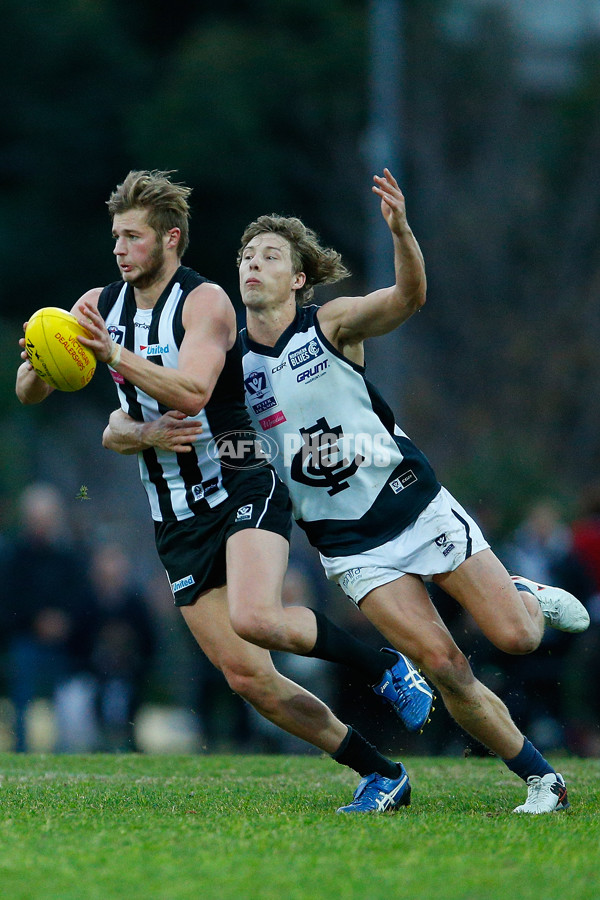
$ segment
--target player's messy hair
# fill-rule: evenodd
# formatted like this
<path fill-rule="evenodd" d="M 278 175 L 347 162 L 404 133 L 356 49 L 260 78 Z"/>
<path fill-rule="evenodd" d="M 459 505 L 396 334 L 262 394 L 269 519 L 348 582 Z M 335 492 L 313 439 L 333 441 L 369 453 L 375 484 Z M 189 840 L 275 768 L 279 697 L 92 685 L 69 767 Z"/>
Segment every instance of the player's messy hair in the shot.
<path fill-rule="evenodd" d="M 299 306 L 305 305 L 313 298 L 315 285 L 338 282 L 351 274 L 341 261 L 341 255 L 333 249 L 322 247 L 315 232 L 303 224 L 300 219 L 273 214 L 261 216 L 247 226 L 242 236 L 240 249 L 237 256 L 238 268 L 241 262 L 244 249 L 258 234 L 271 233 L 283 236 L 290 244 L 293 273 L 303 272 L 306 277 L 305 285 L 296 291 L 296 300 Z"/>
<path fill-rule="evenodd" d="M 166 234 L 170 229 L 176 227 L 180 229 L 181 234 L 178 247 L 179 259 L 183 256 L 189 244 L 189 227 L 190 209 L 188 201 L 192 189 L 184 184 L 172 182 L 170 176 L 174 171 L 146 170 L 132 170 L 110 195 L 107 205 L 111 218 L 132 209 L 143 209 L 148 211 L 148 223 L 159 236 Z"/>

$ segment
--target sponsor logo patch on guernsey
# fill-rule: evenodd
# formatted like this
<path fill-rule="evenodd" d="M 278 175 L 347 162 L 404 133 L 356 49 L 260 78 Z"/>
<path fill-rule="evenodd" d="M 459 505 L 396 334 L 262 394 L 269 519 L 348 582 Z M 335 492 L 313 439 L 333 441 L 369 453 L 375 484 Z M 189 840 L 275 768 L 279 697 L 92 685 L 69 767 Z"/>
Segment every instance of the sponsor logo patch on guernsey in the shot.
<path fill-rule="evenodd" d="M 389 482 L 389 484 L 394 493 L 397 494 L 418 480 L 413 471 L 409 470 L 403 474 Z"/>
<path fill-rule="evenodd" d="M 292 369 L 295 369 L 303 365 L 312 361 L 317 357 L 323 354 L 323 349 L 316 339 L 312 339 L 307 343 L 288 354 L 288 358 Z"/>
<path fill-rule="evenodd" d="M 268 430 L 286 421 L 286 417 L 282 411 L 279 411 L 275 413 L 264 418 L 259 420 L 259 422 L 263 430 Z"/>
<path fill-rule="evenodd" d="M 173 593 L 195 584 L 195 578 L 191 574 L 177 581 L 172 583 L 171 586 Z"/>
<path fill-rule="evenodd" d="M 140 346 L 141 350 L 146 352 L 146 357 L 157 356 L 169 354 L 170 350 L 169 345 L 168 343 L 164 345 L 157 344 L 149 345 L 146 347 Z"/>

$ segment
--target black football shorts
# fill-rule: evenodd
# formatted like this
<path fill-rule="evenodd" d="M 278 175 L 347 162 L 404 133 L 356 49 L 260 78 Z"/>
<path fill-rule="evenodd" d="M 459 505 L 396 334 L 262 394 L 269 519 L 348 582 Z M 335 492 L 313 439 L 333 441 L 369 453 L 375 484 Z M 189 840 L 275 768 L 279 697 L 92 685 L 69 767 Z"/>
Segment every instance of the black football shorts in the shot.
<path fill-rule="evenodd" d="M 199 593 L 226 584 L 226 542 L 231 535 L 249 527 L 279 534 L 289 541 L 292 521 L 291 503 L 287 489 L 270 466 L 246 472 L 239 478 L 235 488 L 228 498 L 217 506 L 200 514 L 180 521 L 174 520 L 155 522 L 155 540 L 159 556 L 168 576 L 176 606 L 191 605 Z"/>

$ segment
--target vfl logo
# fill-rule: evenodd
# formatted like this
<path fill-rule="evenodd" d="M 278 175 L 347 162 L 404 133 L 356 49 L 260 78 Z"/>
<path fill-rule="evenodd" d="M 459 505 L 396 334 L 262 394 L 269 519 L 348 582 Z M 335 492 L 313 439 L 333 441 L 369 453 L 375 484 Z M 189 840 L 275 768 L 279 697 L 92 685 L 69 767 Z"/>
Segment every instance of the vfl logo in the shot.
<path fill-rule="evenodd" d="M 244 382 L 246 391 L 251 400 L 260 400 L 268 391 L 272 393 L 265 369 L 261 368 L 252 372 L 245 378 Z"/>
<path fill-rule="evenodd" d="M 244 382 L 248 403 L 256 414 L 259 415 L 274 407 L 277 403 L 269 380 L 265 369 L 261 368 L 251 372 L 244 380 Z"/>
<path fill-rule="evenodd" d="M 323 354 L 323 349 L 315 338 L 304 345 L 288 354 L 291 368 L 295 369 L 311 361 L 317 357 Z"/>
<path fill-rule="evenodd" d="M 237 512 L 235 521 L 237 522 L 250 520 L 252 517 L 253 508 L 253 504 L 249 504 L 243 506 L 239 508 Z"/>
<path fill-rule="evenodd" d="M 291 460 L 290 472 L 294 481 L 310 486 L 327 488 L 329 496 L 333 496 L 349 487 L 348 480 L 366 458 L 358 454 L 350 461 L 342 457 L 338 441 L 344 437 L 341 426 L 330 427 L 325 417 L 321 417 L 312 427 L 299 430 L 304 444 Z"/>
<path fill-rule="evenodd" d="M 111 338 L 115 343 L 123 345 L 124 343 L 125 332 L 125 328 L 121 326 L 111 325 L 107 329 L 109 334 Z"/>
<path fill-rule="evenodd" d="M 446 533 L 443 533 L 435 539 L 435 544 L 441 551 L 444 557 L 447 557 L 455 548 L 455 544 L 448 540 Z"/>

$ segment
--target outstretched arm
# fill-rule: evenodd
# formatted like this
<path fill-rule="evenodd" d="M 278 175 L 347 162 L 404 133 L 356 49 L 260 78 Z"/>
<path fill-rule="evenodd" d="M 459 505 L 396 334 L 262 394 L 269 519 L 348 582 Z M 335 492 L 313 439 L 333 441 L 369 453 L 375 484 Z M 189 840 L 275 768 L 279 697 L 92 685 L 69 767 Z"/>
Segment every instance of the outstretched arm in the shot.
<path fill-rule="evenodd" d="M 389 287 L 380 289 L 361 297 L 340 297 L 325 304 L 318 312 L 319 322 L 327 338 L 343 352 L 348 347 L 359 344 L 365 339 L 387 333 L 402 324 L 426 302 L 426 278 L 423 254 L 407 221 L 404 196 L 391 172 L 386 167 L 383 176 L 374 176 L 373 192 L 381 198 L 381 212 L 391 232 L 394 250 L 395 284 Z"/>
<path fill-rule="evenodd" d="M 181 453 L 190 452 L 193 444 L 203 429 L 199 421 L 189 419 L 184 413 L 172 409 L 153 422 L 140 422 L 135 420 L 120 408 L 111 413 L 108 424 L 103 434 L 102 442 L 104 447 L 124 455 L 128 455 L 140 452 L 150 447 Z"/>

